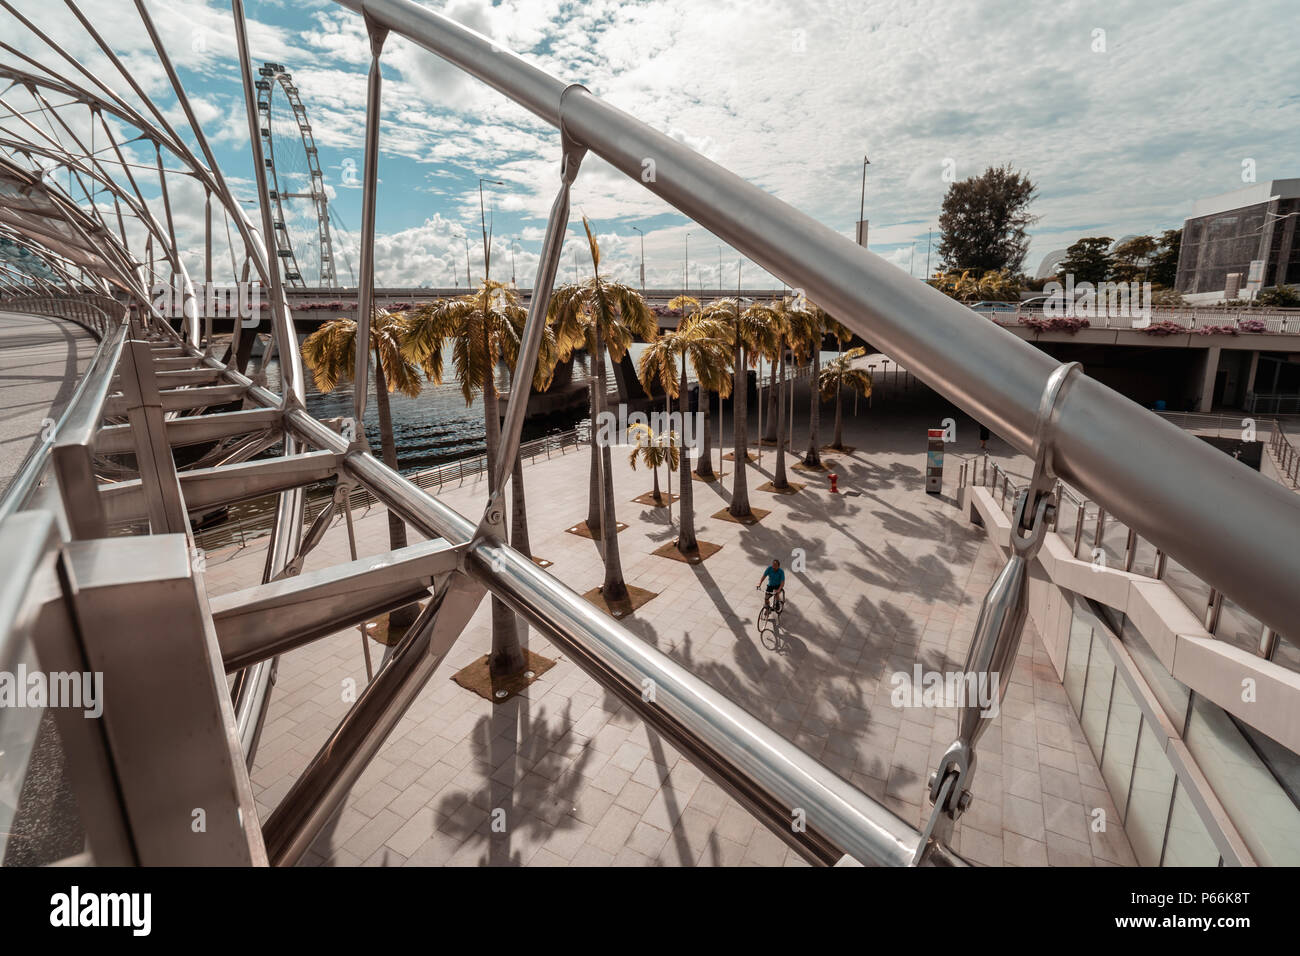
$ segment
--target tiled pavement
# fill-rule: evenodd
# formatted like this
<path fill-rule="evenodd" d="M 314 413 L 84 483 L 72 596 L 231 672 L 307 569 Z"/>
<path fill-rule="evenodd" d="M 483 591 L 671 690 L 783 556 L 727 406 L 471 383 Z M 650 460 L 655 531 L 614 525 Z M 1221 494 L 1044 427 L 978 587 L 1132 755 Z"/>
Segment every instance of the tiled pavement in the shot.
<path fill-rule="evenodd" d="M 629 502 L 651 484 L 615 454 L 619 518 L 631 525 L 618 538 L 627 582 L 659 593 L 626 625 L 913 824 L 921 825 L 925 780 L 956 730 L 952 709 L 893 705 L 893 672 L 960 670 L 982 596 L 1001 564 L 998 550 L 959 518 L 950 500 L 923 494 L 924 428 L 939 417 L 932 406 L 895 402 L 881 389 L 876 412 L 845 421 L 846 438 L 858 451 L 837 461 L 842 488 L 858 496 L 831 496 L 817 478 L 792 497 L 756 492 L 774 465 L 770 448 L 750 474 L 751 502 L 773 513 L 753 529 L 707 517 L 726 505 L 730 488 L 694 482 L 698 535 L 724 548 L 696 568 L 648 553 L 674 535 L 664 513 Z M 802 860 L 537 633 L 527 635 L 530 649 L 560 661 L 521 697 L 496 707 L 450 681 L 450 675 L 486 651 L 491 641 L 487 602 L 303 862 L 311 865 L 802 865 Z M 957 828 L 953 848 L 973 862 L 991 865 L 1132 865 L 1135 859 L 1121 830 L 1094 833 L 1089 825 L 1095 807 L 1118 819 L 1094 761 L 1033 627 L 1028 628 L 1001 712 L 980 741 L 974 803 Z M 252 778 L 260 814 L 269 814 L 347 708 L 345 682 L 365 683 L 361 637 L 351 629 L 284 656 Z M 571 454 L 525 467 L 533 552 L 555 562 L 549 571 L 581 593 L 600 583 L 602 565 L 594 543 L 563 531 L 585 515 L 587 454 Z M 753 586 L 773 555 L 790 568 L 795 549 L 802 549 L 806 569 L 790 573 L 781 648 L 760 641 L 754 621 L 762 599 Z M 208 556 L 206 584 L 212 595 L 256 582 L 266 540 Z M 361 554 L 387 551 L 386 516 L 377 508 L 356 519 Z M 470 516 L 483 508 L 484 486 L 469 483 L 443 491 L 443 500 Z M 346 554 L 346 532 L 339 522 L 306 565 L 310 570 Z M 969 426 L 957 448 L 973 455 L 975 428 Z M 491 831 L 496 810 L 507 825 L 502 835 Z"/>

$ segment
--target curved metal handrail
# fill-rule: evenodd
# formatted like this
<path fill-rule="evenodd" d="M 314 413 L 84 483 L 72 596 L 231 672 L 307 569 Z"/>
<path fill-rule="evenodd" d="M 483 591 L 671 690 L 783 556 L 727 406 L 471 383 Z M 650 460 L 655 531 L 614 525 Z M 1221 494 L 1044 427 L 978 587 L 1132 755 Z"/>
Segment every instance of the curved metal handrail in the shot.
<path fill-rule="evenodd" d="M 12 481 L 0 497 L 0 521 L 28 506 L 46 473 L 52 451 L 57 443 L 71 435 L 74 441 L 90 443 L 108 396 L 129 325 L 123 317 L 115 331 L 101 337 L 97 349 L 65 409 L 53 427 L 43 431 L 40 443 L 30 450 Z M 16 302 L 4 302 L 5 308 L 14 308 Z"/>

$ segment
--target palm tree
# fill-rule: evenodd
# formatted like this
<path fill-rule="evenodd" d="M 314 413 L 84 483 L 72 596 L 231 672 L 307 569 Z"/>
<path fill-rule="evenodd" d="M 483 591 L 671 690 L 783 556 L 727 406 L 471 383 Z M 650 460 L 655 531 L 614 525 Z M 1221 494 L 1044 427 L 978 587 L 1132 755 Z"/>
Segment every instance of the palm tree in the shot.
<path fill-rule="evenodd" d="M 598 435 L 606 394 L 605 351 L 616 361 L 621 360 L 636 337 L 652 342 L 657 333 L 657 321 L 639 292 L 632 287 L 603 278 L 599 271 L 599 247 L 584 216 L 593 263 L 593 275 L 582 282 L 557 288 L 552 295 L 549 314 L 554 327 L 559 360 L 566 362 L 577 348 L 585 348 L 592 359 L 594 370 L 591 403 L 592 468 L 590 485 L 588 529 L 601 541 L 605 564 L 605 581 L 600 590 L 607 605 L 626 602 L 629 595 L 623 576 L 618 546 L 612 473 L 612 459 L 609 443 L 598 442 Z"/>
<path fill-rule="evenodd" d="M 489 494 L 494 493 L 496 463 L 500 448 L 500 416 L 496 377 L 497 367 L 503 360 L 513 368 L 518 358 L 526 315 L 515 288 L 486 278 L 475 293 L 422 305 L 406 316 L 403 355 L 420 366 L 428 380 L 440 385 L 444 372 L 444 347 L 450 343 L 455 374 L 468 407 L 478 394 L 482 397 L 485 422 Z M 515 616 L 504 603 L 494 597 L 492 650 L 489 660 L 490 674 L 495 678 L 510 676 L 524 669 L 526 662 L 519 642 Z M 548 388 L 554 364 L 554 337 L 547 329 L 532 385 L 540 389 Z M 521 503 L 523 491 L 521 469 L 513 471 L 516 500 Z M 527 387 L 528 383 L 516 382 L 514 387 Z"/>
<path fill-rule="evenodd" d="M 748 443 L 747 370 L 770 345 L 772 340 L 771 311 L 764 303 L 753 303 L 742 311 L 740 298 L 725 298 L 713 301 L 704 311 L 704 318 L 720 323 L 728 329 L 731 350 L 730 365 L 732 372 L 731 393 L 733 397 L 733 457 L 736 463 L 729 514 L 738 518 L 752 518 L 748 494 L 747 479 Z"/>
<path fill-rule="evenodd" d="M 695 474 L 704 480 L 712 480 L 717 477 L 712 469 L 712 434 L 710 418 L 710 395 L 715 389 L 707 388 L 701 382 L 699 396 L 699 410 L 702 420 L 701 452 L 695 468 Z M 700 302 L 692 297 L 683 295 L 675 298 L 669 303 L 669 308 L 680 309 L 683 313 L 683 322 L 690 318 L 701 316 L 704 312 L 714 310 L 719 303 L 716 301 L 703 308 Z M 717 389 L 719 410 L 724 397 L 731 393 L 731 383 L 727 382 L 725 391 Z M 693 310 L 688 314 L 687 308 Z M 727 380 L 724 373 L 723 380 Z"/>
<path fill-rule="evenodd" d="M 821 467 L 819 446 L 820 414 L 820 391 L 816 384 L 820 381 L 820 355 L 822 342 L 826 331 L 826 312 L 809 302 L 802 314 L 807 317 L 797 324 L 799 336 L 799 350 L 802 354 L 811 356 L 809 444 L 802 463 L 809 467 Z"/>
<path fill-rule="evenodd" d="M 647 425 L 638 423 L 629 427 L 628 433 L 635 443 L 629 461 L 635 471 L 638 460 L 643 461 L 653 471 L 653 498 L 658 505 L 664 504 L 658 477 L 658 468 L 664 464 L 670 469 L 679 467 L 680 453 L 677 443 L 678 437 L 676 432 L 671 430 L 663 435 L 656 435 Z"/>
<path fill-rule="evenodd" d="M 831 447 L 841 451 L 844 449 L 842 431 L 842 390 L 847 388 L 863 397 L 871 396 L 873 380 L 867 371 L 854 367 L 853 362 L 866 354 L 866 350 L 860 347 L 856 347 L 832 359 L 821 371 L 818 384 L 822 400 L 835 399 L 836 409 L 834 441 Z"/>
<path fill-rule="evenodd" d="M 389 394 L 395 390 L 414 399 L 422 392 L 419 369 L 403 354 L 404 326 L 399 315 L 393 315 L 384 310 L 375 310 L 370 327 L 370 348 L 374 357 L 376 405 L 380 436 L 382 461 L 396 472 L 399 466 L 393 430 Z M 340 384 L 352 381 L 354 373 L 357 323 L 351 319 L 339 318 L 325 323 L 305 339 L 301 347 L 304 362 L 312 369 L 315 385 L 321 393 L 330 393 Z M 388 514 L 390 548 L 396 550 L 407 546 L 406 526 L 402 518 L 389 509 Z M 410 625 L 418 612 L 418 605 L 411 604 L 389 614 L 390 636 Z"/>
<path fill-rule="evenodd" d="M 775 365 L 777 398 L 776 419 L 776 466 L 772 482 L 773 488 L 784 489 L 789 487 L 785 464 L 787 403 L 785 397 L 787 353 L 796 351 L 807 338 L 808 313 L 797 301 L 787 295 L 771 303 L 769 323 L 774 334 L 767 357 Z"/>
<path fill-rule="evenodd" d="M 640 357 L 638 373 L 648 392 L 656 380 L 668 396 L 678 398 L 683 428 L 690 413 L 690 397 L 688 385 L 688 366 L 694 369 L 702 398 L 710 388 L 722 392 L 729 388 L 726 328 L 718 322 L 704 318 L 697 312 L 683 317 L 676 331 L 662 335 L 647 347 Z M 694 528 L 693 499 L 690 472 L 690 448 L 684 446 L 680 461 L 681 488 L 678 551 L 685 555 L 697 554 L 699 550 Z"/>

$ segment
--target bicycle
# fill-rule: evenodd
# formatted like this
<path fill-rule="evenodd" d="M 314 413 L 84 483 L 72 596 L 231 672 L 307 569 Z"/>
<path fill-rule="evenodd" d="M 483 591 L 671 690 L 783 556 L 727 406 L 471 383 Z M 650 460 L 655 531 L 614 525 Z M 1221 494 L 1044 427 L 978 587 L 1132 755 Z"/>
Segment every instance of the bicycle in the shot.
<path fill-rule="evenodd" d="M 777 592 L 769 590 L 765 593 L 763 608 L 759 611 L 758 622 L 760 632 L 765 631 L 770 623 L 774 629 L 779 626 L 780 617 L 786 602 L 782 597 L 774 597 Z"/>

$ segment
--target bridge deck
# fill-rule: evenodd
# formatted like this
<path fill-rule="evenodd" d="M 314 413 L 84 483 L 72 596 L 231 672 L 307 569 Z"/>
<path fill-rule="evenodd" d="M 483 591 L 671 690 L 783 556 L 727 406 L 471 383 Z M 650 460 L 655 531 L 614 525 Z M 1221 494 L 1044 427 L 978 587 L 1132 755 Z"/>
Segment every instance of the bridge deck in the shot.
<path fill-rule="evenodd" d="M 44 422 L 57 420 L 71 398 L 97 347 L 95 339 L 88 331 L 73 323 L 59 318 L 0 312 L 0 480 L 0 494 L 8 487 L 30 450 L 38 442 Z"/>

